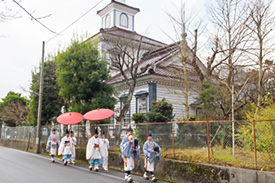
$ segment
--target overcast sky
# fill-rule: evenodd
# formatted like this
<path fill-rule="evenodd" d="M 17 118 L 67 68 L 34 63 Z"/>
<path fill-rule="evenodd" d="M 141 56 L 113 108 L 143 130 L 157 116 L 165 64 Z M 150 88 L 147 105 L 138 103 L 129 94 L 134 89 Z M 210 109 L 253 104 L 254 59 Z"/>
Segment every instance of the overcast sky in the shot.
<path fill-rule="evenodd" d="M 31 81 L 31 71 L 36 67 L 38 67 L 41 60 L 42 48 L 42 41 L 47 41 L 54 35 L 36 22 L 31 20 L 30 17 L 21 10 L 11 0 L 7 0 L 7 6 L 15 11 L 19 11 L 17 16 L 20 16 L 20 18 L 0 23 L 0 98 L 4 98 L 9 91 L 13 91 L 21 93 L 25 96 L 29 96 L 29 93 L 23 91 L 21 87 L 28 89 Z M 178 15 L 178 11 L 182 0 L 127 0 L 127 4 L 140 8 L 141 12 L 136 15 L 135 30 L 137 32 L 166 43 L 171 43 L 172 41 L 166 34 L 175 38 L 175 33 L 171 23 L 165 11 L 172 13 L 170 14 Z M 36 17 L 39 17 L 51 14 L 52 17 L 40 20 L 46 25 L 54 31 L 59 32 L 101 0 L 21 0 L 21 4 Z M 112 1 L 110 0 L 105 0 L 88 14 L 61 35 L 46 44 L 46 54 L 55 52 L 59 47 L 64 48 L 70 41 L 75 31 L 79 34 L 87 31 L 91 36 L 97 33 L 101 27 L 101 21 L 100 16 L 96 15 L 96 11 L 101 9 Z M 187 2 L 186 7 L 188 14 L 195 14 L 201 17 L 206 17 L 205 8 L 206 0 L 194 0 Z M 0 11 L 4 8 L 0 6 Z"/>

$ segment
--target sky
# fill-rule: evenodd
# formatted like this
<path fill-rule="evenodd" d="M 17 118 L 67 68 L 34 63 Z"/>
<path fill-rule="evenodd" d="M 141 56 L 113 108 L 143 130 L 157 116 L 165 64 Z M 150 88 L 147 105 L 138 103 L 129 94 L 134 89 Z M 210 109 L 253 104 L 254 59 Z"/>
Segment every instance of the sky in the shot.
<path fill-rule="evenodd" d="M 5 97 L 9 91 L 14 91 L 20 93 L 24 96 L 28 97 L 31 80 L 31 71 L 40 64 L 42 55 L 42 41 L 47 41 L 55 35 L 33 20 L 14 3 L 10 0 L 6 0 L 6 6 L 16 13 L 18 18 L 0 23 L 0 99 Z M 176 36 L 172 23 L 166 12 L 178 17 L 181 4 L 183 0 L 126 0 L 127 4 L 141 9 L 135 18 L 135 30 L 136 32 L 166 43 L 172 43 Z M 62 30 L 99 2 L 100 0 L 47 0 L 21 0 L 20 2 L 23 7 L 33 14 L 34 17 L 42 17 L 48 15 L 51 17 L 40 19 L 40 21 L 55 32 L 59 32 Z M 63 49 L 69 44 L 74 33 L 80 34 L 87 33 L 91 36 L 97 33 L 101 27 L 101 18 L 95 13 L 112 1 L 110 0 L 105 0 L 80 20 L 56 38 L 46 43 L 45 51 L 45 55 L 56 53 L 58 49 Z M 195 15 L 198 17 L 206 17 L 206 0 L 194 0 L 186 2 L 186 16 Z M 0 3 L 0 12 L 4 8 L 2 3 Z"/>

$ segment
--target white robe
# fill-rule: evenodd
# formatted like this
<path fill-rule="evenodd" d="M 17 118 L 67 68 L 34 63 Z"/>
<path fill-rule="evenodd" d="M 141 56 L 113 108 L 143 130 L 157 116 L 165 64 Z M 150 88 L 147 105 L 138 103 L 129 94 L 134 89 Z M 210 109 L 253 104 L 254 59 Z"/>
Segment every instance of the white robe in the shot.
<path fill-rule="evenodd" d="M 72 143 L 70 137 L 64 136 L 61 141 L 60 146 L 58 151 L 58 155 L 71 155 L 72 153 Z M 67 142 L 65 145 L 66 140 Z"/>
<path fill-rule="evenodd" d="M 101 140 L 101 147 L 100 149 L 102 158 L 101 156 L 101 159 L 100 164 L 102 164 L 102 167 L 105 169 L 103 170 L 108 170 L 108 155 L 109 143 L 108 139 L 102 139 Z M 104 140 L 105 140 L 106 143 L 104 143 Z"/>
<path fill-rule="evenodd" d="M 90 138 L 87 145 L 86 152 L 86 157 L 87 161 L 89 159 L 101 159 L 100 147 L 101 145 L 100 140 L 99 138 L 95 138 L 94 136 Z M 96 148 L 94 148 L 95 145 L 99 145 L 99 149 L 98 147 Z"/>
<path fill-rule="evenodd" d="M 100 148 L 101 156 L 107 158 L 108 156 L 109 143 L 108 139 L 101 139 L 99 140 L 101 141 Z M 107 142 L 105 143 L 104 144 L 104 140 Z"/>
<path fill-rule="evenodd" d="M 76 152 L 75 148 L 76 144 L 77 141 L 75 137 L 70 137 L 70 140 L 72 144 L 72 159 L 75 160 L 76 156 Z"/>

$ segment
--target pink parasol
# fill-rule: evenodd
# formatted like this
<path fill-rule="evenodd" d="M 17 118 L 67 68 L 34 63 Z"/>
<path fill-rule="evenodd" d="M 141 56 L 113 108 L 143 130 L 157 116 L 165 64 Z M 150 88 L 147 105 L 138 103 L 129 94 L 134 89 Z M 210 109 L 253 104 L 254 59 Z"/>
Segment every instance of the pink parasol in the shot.
<path fill-rule="evenodd" d="M 109 118 L 114 115 L 114 111 L 109 109 L 98 109 L 94 110 L 87 112 L 84 116 L 85 119 L 87 120 L 94 121 L 103 120 Z"/>
<path fill-rule="evenodd" d="M 80 123 L 84 118 L 82 114 L 75 112 L 69 112 L 62 114 L 57 117 L 57 122 L 64 125 L 72 125 Z"/>

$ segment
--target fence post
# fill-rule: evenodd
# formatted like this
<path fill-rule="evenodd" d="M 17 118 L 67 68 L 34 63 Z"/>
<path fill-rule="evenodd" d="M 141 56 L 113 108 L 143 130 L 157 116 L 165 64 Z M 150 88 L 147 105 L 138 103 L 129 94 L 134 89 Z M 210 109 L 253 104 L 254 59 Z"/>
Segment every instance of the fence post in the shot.
<path fill-rule="evenodd" d="M 173 156 L 175 159 L 175 143 L 174 130 L 175 123 L 173 123 L 173 128 L 172 126 L 173 130 L 172 128 L 173 138 Z"/>
<path fill-rule="evenodd" d="M 2 136 L 2 123 L 0 121 L 0 140 Z"/>
<path fill-rule="evenodd" d="M 111 140 L 109 139 L 111 139 L 110 136 L 110 125 L 108 123 L 107 127 L 108 131 L 107 134 L 108 132 L 107 139 Z"/>
<path fill-rule="evenodd" d="M 253 120 L 253 134 L 254 148 L 254 153 L 255 167 L 256 171 L 257 169 L 257 156 L 256 141 L 256 137 L 255 124 L 255 120 Z"/>
<path fill-rule="evenodd" d="M 28 135 L 28 141 L 26 151 L 30 150 L 29 149 L 31 136 L 31 132 L 29 132 Z"/>
<path fill-rule="evenodd" d="M 147 135 L 149 131 L 148 123 L 147 124 Z"/>
<path fill-rule="evenodd" d="M 210 139 L 209 126 L 209 121 L 207 121 L 207 139 L 208 153 L 208 160 L 210 163 Z"/>
<path fill-rule="evenodd" d="M 77 128 L 77 139 L 79 145 L 80 143 L 80 128 L 78 123 Z"/>

